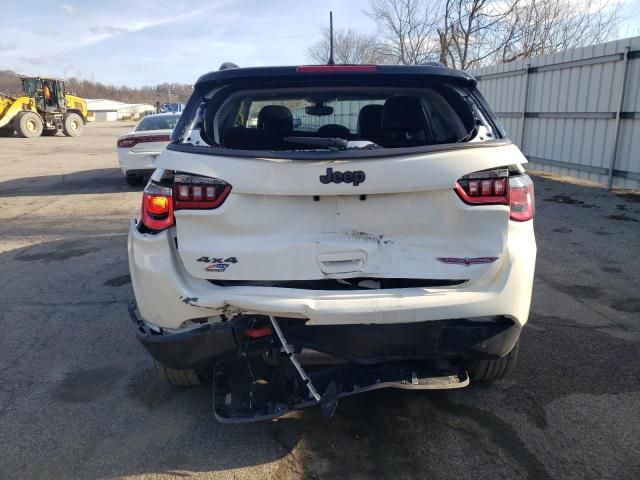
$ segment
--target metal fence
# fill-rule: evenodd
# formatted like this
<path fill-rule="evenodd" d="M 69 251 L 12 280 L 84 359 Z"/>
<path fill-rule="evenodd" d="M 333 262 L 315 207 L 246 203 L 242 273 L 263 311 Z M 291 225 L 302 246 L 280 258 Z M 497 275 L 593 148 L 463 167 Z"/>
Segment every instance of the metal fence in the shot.
<path fill-rule="evenodd" d="M 529 168 L 590 180 L 609 187 L 640 188 L 640 36 L 613 42 L 532 58 L 528 60 L 478 69 L 472 72 L 479 81 L 479 87 L 501 120 L 512 140 L 518 145 L 529 160 Z"/>

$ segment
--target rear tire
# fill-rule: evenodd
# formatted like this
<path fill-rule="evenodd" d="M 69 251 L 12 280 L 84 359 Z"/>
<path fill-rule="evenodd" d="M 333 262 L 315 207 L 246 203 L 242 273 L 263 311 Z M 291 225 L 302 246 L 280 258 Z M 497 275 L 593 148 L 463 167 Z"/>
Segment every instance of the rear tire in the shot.
<path fill-rule="evenodd" d="M 0 128 L 0 137 L 9 137 L 13 136 L 14 132 L 14 129 L 11 127 L 2 127 L 4 128 Z"/>
<path fill-rule="evenodd" d="M 510 352 L 506 356 L 493 359 L 485 359 L 473 360 L 467 364 L 467 368 L 470 378 L 474 382 L 489 382 L 495 380 L 501 379 L 508 375 L 514 367 L 517 361 L 519 346 L 519 340 Z"/>
<path fill-rule="evenodd" d="M 42 134 L 43 128 L 43 123 L 40 116 L 33 112 L 24 112 L 19 114 L 15 120 L 15 129 L 18 135 L 23 138 L 31 138 L 38 137 Z"/>
<path fill-rule="evenodd" d="M 126 177 L 126 181 L 128 185 L 135 187 L 137 186 L 141 186 L 143 183 L 144 178 L 142 176 L 136 175 L 127 175 Z"/>
<path fill-rule="evenodd" d="M 167 367 L 156 361 L 155 364 L 160 378 L 169 383 L 170 385 L 178 387 L 187 387 L 198 386 L 202 384 L 202 380 L 199 372 L 195 370 L 178 370 Z"/>
<path fill-rule="evenodd" d="M 75 137 L 81 135 L 84 124 L 81 116 L 75 113 L 70 113 L 64 116 L 63 133 L 67 136 L 71 137 Z"/>

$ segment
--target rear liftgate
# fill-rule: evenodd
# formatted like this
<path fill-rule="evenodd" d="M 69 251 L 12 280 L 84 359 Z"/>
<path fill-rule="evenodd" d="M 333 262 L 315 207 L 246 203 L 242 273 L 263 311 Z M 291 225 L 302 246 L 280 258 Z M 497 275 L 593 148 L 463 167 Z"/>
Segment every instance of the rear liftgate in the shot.
<path fill-rule="evenodd" d="M 424 390 L 461 388 L 469 384 L 468 373 L 462 368 L 445 361 L 430 363 L 426 360 L 395 362 L 371 365 L 348 363 L 332 356 L 336 362 L 310 366 L 305 370 L 296 356 L 294 347 L 288 343 L 276 319 L 270 315 L 271 330 L 268 325 L 247 331 L 245 345 L 240 347 L 240 355 L 217 363 L 213 375 L 214 413 L 218 421 L 225 423 L 249 422 L 275 418 L 295 409 L 319 405 L 326 416 L 331 417 L 335 411 L 338 399 L 347 396 L 383 388 L 394 388 Z M 259 337 L 270 337 L 274 332 L 280 345 L 265 350 L 265 340 Z"/>

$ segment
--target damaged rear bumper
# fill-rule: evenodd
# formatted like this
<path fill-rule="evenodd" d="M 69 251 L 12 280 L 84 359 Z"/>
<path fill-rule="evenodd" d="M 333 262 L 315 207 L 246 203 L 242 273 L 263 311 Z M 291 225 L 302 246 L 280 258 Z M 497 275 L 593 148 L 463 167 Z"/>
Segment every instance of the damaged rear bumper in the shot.
<path fill-rule="evenodd" d="M 214 413 L 219 421 L 229 423 L 255 421 L 278 417 L 292 410 L 317 405 L 328 415 L 332 414 L 339 398 L 382 388 L 425 389 L 450 389 L 468 386 L 469 378 L 464 366 L 467 359 L 505 356 L 514 346 L 520 335 L 521 328 L 507 317 L 487 317 L 379 325 L 337 325 L 313 326 L 301 319 L 277 318 L 259 315 L 239 315 L 228 321 L 208 324 L 178 332 L 169 332 L 152 328 L 138 316 L 133 304 L 129 310 L 140 341 L 156 361 L 175 369 L 207 369 L 213 367 Z M 314 352 L 325 356 L 325 363 L 305 362 L 304 352 Z M 251 333 L 261 332 L 259 337 Z"/>
<path fill-rule="evenodd" d="M 512 349 L 520 336 L 521 328 L 507 317 L 496 316 L 407 323 L 403 324 L 336 325 L 310 326 L 304 320 L 279 318 L 284 333 L 290 344 L 298 350 L 306 349 L 327 354 L 346 361 L 364 365 L 369 365 L 388 362 L 424 359 L 462 359 L 503 357 Z M 169 367 L 177 369 L 197 369 L 210 368 L 221 360 L 236 357 L 241 350 L 249 348 L 249 353 L 267 349 L 274 342 L 272 337 L 254 340 L 247 337 L 246 330 L 269 323 L 267 317 L 255 315 L 240 315 L 229 321 L 209 324 L 176 333 L 164 333 L 153 330 L 138 316 L 135 307 L 130 306 L 130 315 L 137 328 L 138 339 L 154 359 Z"/>

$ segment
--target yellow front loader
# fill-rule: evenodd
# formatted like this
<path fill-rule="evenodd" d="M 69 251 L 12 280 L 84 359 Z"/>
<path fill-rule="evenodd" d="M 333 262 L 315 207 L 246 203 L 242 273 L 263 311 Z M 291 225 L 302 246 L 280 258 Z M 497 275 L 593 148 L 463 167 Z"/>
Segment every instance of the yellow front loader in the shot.
<path fill-rule="evenodd" d="M 42 135 L 49 136 L 55 135 L 60 131 L 68 136 L 79 136 L 85 124 L 94 119 L 93 114 L 88 112 L 86 101 L 82 98 L 65 93 L 64 82 L 60 80 L 34 77 L 22 79 L 23 96 L 13 97 L 0 92 L 0 136 L 12 136 L 15 132 L 18 136 L 28 138 Z"/>

